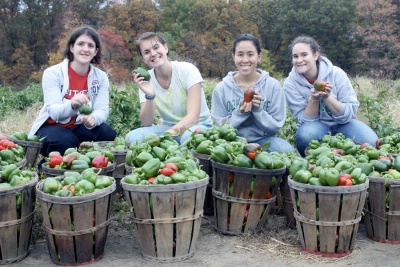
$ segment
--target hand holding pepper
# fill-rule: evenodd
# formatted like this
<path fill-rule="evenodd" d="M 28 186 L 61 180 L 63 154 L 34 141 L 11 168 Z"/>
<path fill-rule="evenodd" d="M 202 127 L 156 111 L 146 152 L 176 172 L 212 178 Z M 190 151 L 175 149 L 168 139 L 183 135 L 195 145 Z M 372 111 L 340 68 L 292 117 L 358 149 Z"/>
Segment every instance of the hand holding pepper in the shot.
<path fill-rule="evenodd" d="M 245 101 L 245 99 L 243 100 L 241 104 L 242 104 L 239 109 L 242 113 L 248 113 L 252 111 L 252 108 L 253 106 L 259 108 L 261 103 L 262 97 L 259 93 L 260 92 L 256 92 L 252 91 L 254 92 L 252 95 L 251 101 Z"/>
<path fill-rule="evenodd" d="M 75 109 L 79 108 L 83 105 L 89 102 L 90 100 L 90 96 L 86 94 L 78 93 L 73 96 L 71 100 L 71 105 L 73 109 Z"/>
<path fill-rule="evenodd" d="M 311 92 L 311 96 L 315 99 L 323 99 L 327 98 L 330 94 L 332 90 L 332 84 L 331 84 L 328 82 L 326 82 L 324 91 L 319 91 L 314 88 L 312 88 L 310 92 Z"/>

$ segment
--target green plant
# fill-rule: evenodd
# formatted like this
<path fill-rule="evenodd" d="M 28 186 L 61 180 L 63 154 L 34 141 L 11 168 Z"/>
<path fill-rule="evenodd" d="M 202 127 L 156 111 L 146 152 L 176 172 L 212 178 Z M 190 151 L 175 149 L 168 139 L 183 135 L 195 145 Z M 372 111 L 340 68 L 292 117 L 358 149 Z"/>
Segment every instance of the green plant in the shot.
<path fill-rule="evenodd" d="M 396 99 L 397 95 L 396 90 L 389 90 L 392 88 L 396 88 L 394 81 L 384 80 L 371 80 L 372 89 L 376 94 L 375 98 L 361 93 L 359 93 L 358 97 L 360 104 L 360 108 L 364 117 L 368 120 L 367 124 L 377 133 L 378 137 L 383 137 L 391 134 L 397 130 L 393 125 L 393 121 L 390 115 L 387 111 L 389 109 L 387 105 L 392 102 L 393 99 Z M 356 83 L 355 87 L 359 85 Z"/>
<path fill-rule="evenodd" d="M 286 140 L 294 146 L 295 146 L 296 140 L 297 123 L 293 116 L 292 116 L 290 111 L 291 110 L 287 109 L 287 116 L 285 122 L 285 123 L 278 133 L 277 136 Z"/>
<path fill-rule="evenodd" d="M 110 90 L 110 113 L 108 118 L 108 122 L 116 131 L 118 136 L 124 136 L 132 129 L 137 128 L 141 126 L 141 122 L 138 114 L 140 113 L 140 106 L 137 86 L 133 84 L 129 84 L 124 87 L 112 87 Z"/>
<path fill-rule="evenodd" d="M 0 118 L 2 118 L 8 113 L 14 110 L 23 110 L 35 103 L 39 102 L 43 103 L 43 97 L 41 85 L 33 83 L 29 85 L 24 89 L 19 91 L 12 87 L 0 87 Z"/>

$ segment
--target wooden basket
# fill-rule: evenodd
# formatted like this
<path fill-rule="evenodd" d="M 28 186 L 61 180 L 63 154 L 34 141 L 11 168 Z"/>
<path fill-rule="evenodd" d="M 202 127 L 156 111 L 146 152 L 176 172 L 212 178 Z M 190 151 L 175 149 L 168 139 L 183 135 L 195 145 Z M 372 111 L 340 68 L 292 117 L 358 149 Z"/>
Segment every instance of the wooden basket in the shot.
<path fill-rule="evenodd" d="M 0 189 L 0 264 L 7 264 L 20 261 L 26 257 L 28 253 L 31 239 L 35 207 L 35 186 L 38 181 L 38 176 L 36 172 L 34 177 L 29 182 L 9 188 Z M 17 208 L 17 201 L 22 200 L 20 209 Z"/>
<path fill-rule="evenodd" d="M 125 198 L 132 208 L 133 221 L 135 226 L 136 234 L 142 256 L 148 260 L 162 262 L 175 262 L 187 259 L 194 255 L 197 240 L 200 230 L 205 193 L 208 182 L 208 178 L 194 182 L 178 184 L 162 185 L 133 185 L 125 183 L 123 178 L 121 181 Z"/>
<path fill-rule="evenodd" d="M 286 225 L 291 228 L 295 228 L 296 226 L 296 220 L 294 216 L 293 204 L 291 198 L 290 188 L 288 184 L 288 178 L 289 174 L 288 170 L 287 170 L 281 182 L 280 186 L 280 190 L 282 202 L 286 217 Z"/>
<path fill-rule="evenodd" d="M 368 178 L 364 184 L 349 186 L 318 186 L 299 183 L 293 180 L 289 174 L 288 183 L 290 188 L 294 211 L 294 215 L 296 219 L 296 225 L 303 250 L 312 254 L 316 254 L 327 257 L 340 257 L 348 255 L 352 252 L 362 214 L 363 209 L 369 184 Z"/>
<path fill-rule="evenodd" d="M 34 167 L 36 163 L 40 153 L 40 151 L 42 144 L 41 142 L 24 141 L 18 140 L 13 141 L 13 142 L 24 147 L 26 151 L 25 152 L 25 157 L 27 161 L 27 166 Z"/>
<path fill-rule="evenodd" d="M 51 168 L 49 167 L 47 162 L 44 162 L 42 165 L 42 171 L 45 177 L 51 177 L 62 176 L 66 171 L 70 171 L 72 170 L 66 169 L 59 169 Z M 100 175 L 108 176 L 112 176 L 112 173 L 115 168 L 115 162 L 110 165 L 110 166 L 103 168 L 99 169 L 95 169 L 95 173 L 96 172 L 99 170 L 101 170 L 99 174 Z M 80 173 L 84 171 L 82 170 L 73 170 Z"/>
<path fill-rule="evenodd" d="M 87 264 L 101 259 L 104 253 L 104 249 L 110 222 L 110 213 L 112 208 L 113 192 L 116 190 L 115 179 L 112 185 L 100 191 L 80 196 L 68 197 L 60 197 L 44 193 L 42 190 L 45 179 L 36 184 L 37 196 L 40 202 L 43 219 L 43 226 L 45 230 L 46 239 L 50 257 L 52 262 L 59 265 L 78 265 Z M 60 176 L 55 179 L 64 179 Z"/>
<path fill-rule="evenodd" d="M 196 153 L 198 152 L 193 152 L 193 156 L 197 158 L 202 169 L 208 174 L 210 178 L 209 183 L 207 186 L 204 204 L 203 208 L 204 210 L 204 214 L 206 215 L 210 215 L 210 216 L 214 215 L 214 202 L 212 192 L 212 169 L 210 161 L 210 155 L 206 154 Z"/>
<path fill-rule="evenodd" d="M 286 171 L 286 168 L 273 170 L 237 167 L 232 165 L 219 163 L 211 160 L 211 164 L 213 169 L 213 191 L 216 222 L 216 229 L 222 233 L 235 235 L 248 232 L 252 232 L 261 230 L 267 219 L 268 215 L 276 200 L 277 191 L 281 180 Z M 254 190 L 251 195 L 251 184 L 254 180 Z M 276 184 L 272 187 L 272 183 L 274 176 L 276 179 Z M 231 187 L 232 194 L 229 193 Z M 232 183 L 229 182 L 233 179 Z"/>
<path fill-rule="evenodd" d="M 384 243 L 400 244 L 400 180 L 386 180 L 381 177 L 374 177 L 370 176 L 368 177 L 370 184 L 368 191 L 368 196 L 365 202 L 364 213 L 364 223 L 366 227 L 368 237 L 376 241 Z"/>

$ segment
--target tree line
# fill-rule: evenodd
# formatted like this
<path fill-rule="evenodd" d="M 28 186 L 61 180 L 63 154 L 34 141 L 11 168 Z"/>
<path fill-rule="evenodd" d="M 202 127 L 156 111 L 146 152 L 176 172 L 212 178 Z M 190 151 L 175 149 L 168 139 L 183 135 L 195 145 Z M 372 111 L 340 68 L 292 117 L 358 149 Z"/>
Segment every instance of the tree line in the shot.
<path fill-rule="evenodd" d="M 102 69 L 107 71 L 112 82 L 117 83 L 126 81 L 131 71 L 142 63 L 135 46 L 135 40 L 143 33 L 149 31 L 159 32 L 167 39 L 170 50 L 171 59 L 191 61 L 198 67 L 205 78 L 222 78 L 229 71 L 234 69 L 231 55 L 233 42 L 238 33 L 251 33 L 260 39 L 263 49 L 263 60 L 260 66 L 276 77 L 286 76 L 291 69 L 291 57 L 288 50 L 288 45 L 297 35 L 310 35 L 319 42 L 325 55 L 351 75 L 365 75 L 370 77 L 396 79 L 400 77 L 400 2 L 396 0 L 226 0 L 127 0 L 123 1 L 101 0 L 3 0 L 0 4 L 0 73 L 0 85 L 20 87 L 28 82 L 40 82 L 42 72 L 45 68 L 62 60 L 61 52 L 71 30 L 82 24 L 91 25 L 99 31 L 104 47 Z"/>

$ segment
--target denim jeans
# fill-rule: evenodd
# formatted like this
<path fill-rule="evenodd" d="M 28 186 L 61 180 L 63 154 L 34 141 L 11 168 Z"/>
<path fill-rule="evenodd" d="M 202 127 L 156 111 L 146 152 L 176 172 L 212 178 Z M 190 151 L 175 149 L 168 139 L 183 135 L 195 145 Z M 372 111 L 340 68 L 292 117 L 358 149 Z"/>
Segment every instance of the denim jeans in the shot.
<path fill-rule="evenodd" d="M 274 151 L 279 152 L 283 152 L 288 153 L 294 151 L 294 147 L 287 141 L 283 139 L 276 136 L 273 136 L 264 138 L 261 139 L 256 141 L 261 147 L 265 145 L 263 144 L 270 143 L 269 147 L 265 150 L 268 152 L 272 152 Z"/>
<path fill-rule="evenodd" d="M 328 126 L 320 122 L 310 122 L 300 125 L 297 130 L 296 137 L 296 145 L 299 152 L 303 157 L 306 149 L 310 141 L 314 139 L 321 141 L 323 136 L 329 133 L 333 135 L 341 133 L 348 138 L 352 139 L 356 143 L 362 144 L 363 143 L 368 143 L 375 147 L 378 137 L 374 131 L 367 125 L 361 121 L 356 119 L 354 119 L 345 124 L 340 124 L 332 127 L 328 127 Z"/>
<path fill-rule="evenodd" d="M 129 143 L 133 143 L 137 141 L 141 141 L 145 135 L 149 134 L 150 133 L 155 133 L 158 135 L 160 135 L 172 127 L 168 126 L 160 125 L 152 125 L 154 126 L 145 127 L 141 127 L 133 130 L 128 133 L 125 138 Z M 209 128 L 208 126 L 204 125 L 194 125 L 187 130 L 181 135 L 174 138 L 177 142 L 181 144 L 185 142 L 191 135 L 196 128 L 201 128 L 205 129 Z"/>

